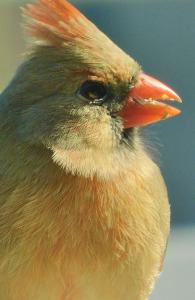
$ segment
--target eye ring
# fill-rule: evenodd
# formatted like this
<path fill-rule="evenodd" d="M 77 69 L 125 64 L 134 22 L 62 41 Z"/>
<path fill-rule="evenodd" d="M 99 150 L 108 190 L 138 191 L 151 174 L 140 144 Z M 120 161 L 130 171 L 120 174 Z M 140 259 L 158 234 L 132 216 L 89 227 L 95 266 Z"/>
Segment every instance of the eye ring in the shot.
<path fill-rule="evenodd" d="M 108 92 L 106 85 L 102 82 L 90 80 L 86 80 L 81 86 L 77 93 L 79 97 L 88 101 L 90 103 L 88 104 L 100 105 L 104 102 L 107 96 Z"/>

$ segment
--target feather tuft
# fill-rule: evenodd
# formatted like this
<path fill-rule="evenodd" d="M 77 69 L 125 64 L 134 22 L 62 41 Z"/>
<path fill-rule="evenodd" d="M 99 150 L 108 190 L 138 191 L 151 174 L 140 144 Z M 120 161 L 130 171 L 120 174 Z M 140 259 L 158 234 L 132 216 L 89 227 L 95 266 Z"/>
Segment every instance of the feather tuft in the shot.
<path fill-rule="evenodd" d="M 39 0 L 35 3 L 26 5 L 23 9 L 23 12 L 27 22 L 26 21 L 27 28 L 31 35 L 39 45 L 57 47 L 65 50 L 66 57 L 75 62 L 80 71 L 82 65 L 88 70 L 94 70 L 94 65 L 99 78 L 103 78 L 106 80 L 113 74 L 112 76 L 116 82 L 123 80 L 129 81 L 130 74 L 134 74 L 138 67 L 137 63 L 126 54 L 117 46 L 102 32 L 76 8 L 67 1 L 65 0 Z M 71 66 L 73 69 L 73 64 Z"/>
<path fill-rule="evenodd" d="M 26 5 L 23 9 L 24 16 L 28 17 L 27 18 L 27 27 L 31 35 L 35 37 L 52 45 L 62 45 L 62 43 L 71 41 L 76 38 L 80 37 L 84 37 L 88 34 L 89 30 L 96 28 L 94 24 L 87 19 L 81 12 L 67 1 L 65 0 L 40 0 L 34 4 L 30 4 Z"/>

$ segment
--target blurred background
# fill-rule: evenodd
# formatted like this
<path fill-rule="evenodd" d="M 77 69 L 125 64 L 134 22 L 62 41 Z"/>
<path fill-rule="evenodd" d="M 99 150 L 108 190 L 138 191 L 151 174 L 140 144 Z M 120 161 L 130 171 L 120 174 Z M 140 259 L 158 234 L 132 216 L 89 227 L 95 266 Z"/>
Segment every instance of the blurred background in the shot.
<path fill-rule="evenodd" d="M 183 113 L 180 117 L 156 124 L 147 128 L 145 134 L 150 137 L 150 147 L 158 148 L 154 155 L 160 164 L 168 186 L 172 211 L 172 231 L 164 271 L 151 298 L 152 300 L 179 299 L 195 300 L 195 0 L 115 0 L 79 1 L 70 1 L 77 5 L 80 9 L 118 44 L 141 63 L 145 71 L 172 85 L 182 97 L 184 101 L 182 108 Z M 0 91 L 4 88 L 8 83 L 17 67 L 24 57 L 25 41 L 21 24 L 20 7 L 25 1 L 0 0 Z"/>

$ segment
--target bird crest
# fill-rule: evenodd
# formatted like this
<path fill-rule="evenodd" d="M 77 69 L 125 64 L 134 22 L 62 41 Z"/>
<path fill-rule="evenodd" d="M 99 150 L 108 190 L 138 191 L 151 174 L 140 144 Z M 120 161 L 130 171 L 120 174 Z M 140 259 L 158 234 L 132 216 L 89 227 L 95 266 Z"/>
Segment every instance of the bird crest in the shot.
<path fill-rule="evenodd" d="M 33 36 L 42 42 L 44 42 L 54 46 L 63 46 L 63 44 L 75 41 L 78 42 L 79 38 L 83 39 L 90 35 L 90 31 L 98 30 L 93 23 L 88 20 L 83 14 L 66 0 L 40 0 L 34 4 L 30 4 L 26 5 L 23 9 L 24 16 L 27 16 L 27 27 L 31 35 Z"/>
<path fill-rule="evenodd" d="M 109 68 L 112 73 L 116 74 L 121 77 L 125 76 L 129 77 L 130 70 L 135 64 L 131 58 L 126 54 L 102 32 L 75 7 L 65 0 L 39 0 L 35 3 L 26 5 L 23 9 L 23 12 L 27 22 L 26 21 L 27 28 L 31 35 L 42 45 L 47 45 L 66 49 L 66 53 L 71 53 L 70 57 L 76 57 L 83 61 L 90 66 L 94 62 L 97 66 L 99 65 L 101 70 L 107 70 L 103 73 L 108 73 Z"/>

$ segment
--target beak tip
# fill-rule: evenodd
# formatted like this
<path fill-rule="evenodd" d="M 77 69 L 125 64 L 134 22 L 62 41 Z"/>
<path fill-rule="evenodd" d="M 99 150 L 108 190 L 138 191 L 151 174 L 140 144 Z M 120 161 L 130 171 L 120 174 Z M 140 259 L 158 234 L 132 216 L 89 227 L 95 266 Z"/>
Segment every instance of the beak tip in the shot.
<path fill-rule="evenodd" d="M 164 101 L 162 100 L 164 100 L 167 101 L 165 100 L 170 101 L 177 101 L 175 102 L 181 103 L 183 102 L 181 97 L 179 95 L 172 91 L 172 93 L 170 94 L 163 94 L 160 98 L 160 100 Z"/>
<path fill-rule="evenodd" d="M 183 102 L 182 98 L 178 97 L 178 102 L 181 103 Z"/>

